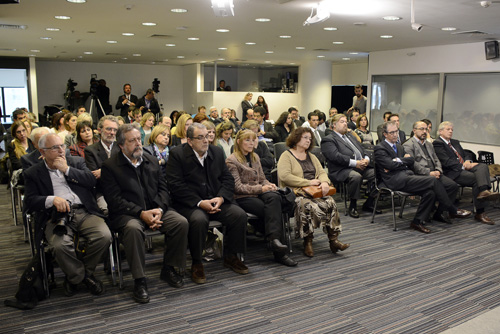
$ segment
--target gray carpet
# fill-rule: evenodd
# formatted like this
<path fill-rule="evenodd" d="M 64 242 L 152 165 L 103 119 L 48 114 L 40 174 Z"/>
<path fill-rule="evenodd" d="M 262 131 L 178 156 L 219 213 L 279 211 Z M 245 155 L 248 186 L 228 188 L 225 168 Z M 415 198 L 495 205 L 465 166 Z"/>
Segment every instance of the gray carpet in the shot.
<path fill-rule="evenodd" d="M 299 261 L 298 267 L 289 268 L 275 263 L 260 237 L 249 236 L 246 262 L 250 269 L 249 275 L 238 275 L 224 268 L 220 259 L 206 264 L 207 284 L 197 285 L 186 278 L 184 287 L 176 290 L 158 279 L 162 256 L 161 237 L 155 239 L 153 252 L 147 255 L 147 270 L 151 302 L 142 306 L 131 299 L 132 283 L 130 272 L 125 271 L 125 290 L 111 285 L 111 279 L 99 265 L 96 276 L 104 281 L 108 292 L 98 297 L 90 295 L 83 286 L 75 297 L 65 298 L 62 289 L 63 273 L 56 267 L 56 286 L 49 299 L 41 302 L 34 310 L 24 311 L 0 306 L 0 333 L 438 333 L 463 323 L 500 305 L 500 211 L 495 208 L 488 209 L 487 214 L 499 223 L 494 226 L 483 225 L 471 219 L 455 220 L 453 226 L 435 222 L 428 226 L 433 232 L 428 236 L 409 229 L 409 222 L 415 209 L 415 201 L 406 207 L 403 219 L 398 219 L 399 231 L 393 232 L 388 200 L 383 202 L 384 214 L 378 215 L 374 224 L 369 224 L 370 218 L 365 212 L 359 220 L 343 216 L 343 205 L 339 199 L 344 230 L 340 239 L 351 244 L 350 248 L 336 255 L 330 253 L 326 236 L 321 231 L 316 231 L 313 245 L 316 255 L 312 260 L 302 255 L 301 240 L 294 240 L 293 258 Z M 8 194 L 3 185 L 0 194 L 0 299 L 13 298 L 18 280 L 29 259 L 29 247 L 23 240 L 22 227 L 13 225 Z M 471 209 L 470 192 L 466 191 L 460 207 Z"/>

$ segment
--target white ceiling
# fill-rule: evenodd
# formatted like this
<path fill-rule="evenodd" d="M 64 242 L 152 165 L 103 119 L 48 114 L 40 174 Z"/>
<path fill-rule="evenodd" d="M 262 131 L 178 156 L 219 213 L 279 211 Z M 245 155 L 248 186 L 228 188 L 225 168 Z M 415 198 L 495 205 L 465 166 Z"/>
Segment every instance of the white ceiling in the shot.
<path fill-rule="evenodd" d="M 322 56 L 331 62 L 367 62 L 368 52 L 425 46 L 478 42 L 500 38 L 500 3 L 494 3 L 488 8 L 481 7 L 480 1 L 468 0 L 415 0 L 415 20 L 424 26 L 421 32 L 412 31 L 410 23 L 410 0 L 325 0 L 332 3 L 331 17 L 327 21 L 309 26 L 302 26 L 316 1 L 306 0 L 234 0 L 235 17 L 215 17 L 209 0 L 88 0 L 83 4 L 70 3 L 65 0 L 20 0 L 20 4 L 0 5 L 0 24 L 27 25 L 26 30 L 0 29 L 0 56 L 25 57 L 31 55 L 46 60 L 133 63 L 148 64 L 153 63 L 178 65 L 213 61 L 222 58 L 218 63 L 269 63 L 277 65 L 296 64 Z M 455 27 L 457 32 L 476 30 L 486 34 L 471 33 L 455 35 L 447 31 L 441 31 L 442 27 Z M 382 16 L 393 15 L 403 18 L 398 21 L 383 21 Z M 178 14 L 170 11 L 174 8 L 186 8 L 188 13 Z M 55 20 L 56 15 L 71 16 L 70 20 Z M 263 23 L 255 22 L 256 18 L 270 18 L 270 22 Z M 143 26 L 142 22 L 155 22 L 157 26 Z M 324 31 L 324 27 L 336 27 L 338 31 Z M 230 29 L 227 33 L 215 32 L 219 28 Z M 380 35 L 392 35 L 393 39 L 381 39 Z M 59 28 L 60 32 L 46 31 L 46 28 Z M 290 39 L 280 39 L 279 35 L 290 35 Z M 150 36 L 155 35 L 169 35 L 161 39 Z M 198 41 L 188 41 L 189 37 L 198 37 Z M 121 35 L 128 32 L 135 33 L 130 37 Z M 334 41 L 342 41 L 343 45 L 333 45 Z M 166 43 L 173 43 L 176 47 L 166 47 Z M 42 41 L 41 37 L 52 37 Z M 107 41 L 118 41 L 109 45 Z M 256 45 L 245 45 L 253 41 Z M 90 56 L 84 52 L 94 52 Z M 295 48 L 304 47 L 304 51 Z"/>

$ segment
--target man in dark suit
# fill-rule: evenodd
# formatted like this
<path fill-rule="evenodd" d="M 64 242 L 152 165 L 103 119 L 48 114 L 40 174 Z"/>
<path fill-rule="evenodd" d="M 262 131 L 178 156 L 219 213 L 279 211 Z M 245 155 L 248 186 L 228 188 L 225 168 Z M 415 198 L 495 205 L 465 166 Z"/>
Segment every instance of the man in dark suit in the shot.
<path fill-rule="evenodd" d="M 127 118 L 128 114 L 129 107 L 134 107 L 138 103 L 138 99 L 136 95 L 131 94 L 131 85 L 127 82 L 123 87 L 124 94 L 118 97 L 118 99 L 115 108 L 120 110 L 120 116 L 124 118 L 125 119 Z"/>
<path fill-rule="evenodd" d="M 144 115 L 147 111 L 148 112 L 154 113 L 155 117 L 160 113 L 160 107 L 158 102 L 155 98 L 155 93 L 152 89 L 148 89 L 145 95 L 137 102 L 136 107 L 137 108 L 139 108 Z"/>
<path fill-rule="evenodd" d="M 258 122 L 259 126 L 259 132 L 258 134 L 259 140 L 263 140 L 271 143 L 275 143 L 279 141 L 279 135 L 270 122 L 266 122 L 264 118 L 266 113 L 265 108 L 261 107 L 256 107 L 254 110 L 254 119 Z"/>
<path fill-rule="evenodd" d="M 421 121 L 416 121 L 413 126 L 413 130 L 414 136 L 408 140 L 403 145 L 406 151 L 415 161 L 413 171 L 418 175 L 434 176 L 444 188 L 447 194 L 447 198 L 437 198 L 439 205 L 432 219 L 438 221 L 451 224 L 450 218 L 465 218 L 471 215 L 471 211 L 457 209 L 454 204 L 459 188 L 455 181 L 442 174 L 443 170 L 440 161 L 437 156 L 431 143 L 427 139 L 427 124 Z"/>
<path fill-rule="evenodd" d="M 304 117 L 299 115 L 299 112 L 297 108 L 293 106 L 289 108 L 288 111 L 292 117 L 293 120 L 296 126 L 296 127 L 300 127 L 305 122 L 305 118 Z"/>
<path fill-rule="evenodd" d="M 248 268 L 239 259 L 236 254 L 245 252 L 247 215 L 239 206 L 232 204 L 234 193 L 234 180 L 225 163 L 223 149 L 208 143 L 208 132 L 205 126 L 199 123 L 194 123 L 187 129 L 187 143 L 176 147 L 171 150 L 167 164 L 166 172 L 168 179 L 168 186 L 174 201 L 174 206 L 189 222 L 189 230 L 188 241 L 192 260 L 191 277 L 194 282 L 200 284 L 206 281 L 202 260 L 202 256 L 210 220 L 218 220 L 225 226 L 226 230 L 224 241 L 226 253 L 223 265 L 240 274 L 248 274 Z"/>
<path fill-rule="evenodd" d="M 85 165 L 84 160 L 79 157 L 65 157 L 65 146 L 61 138 L 57 134 L 49 133 L 41 137 L 39 141 L 39 150 L 45 162 L 36 164 L 24 171 L 25 183 L 25 202 L 29 211 L 37 212 L 35 226 L 36 244 L 40 243 L 43 233 L 60 267 L 66 276 L 64 283 L 64 293 L 69 297 L 76 293 L 78 284 L 84 283 L 93 295 L 101 295 L 105 290 L 101 282 L 94 277 L 95 268 L 107 251 L 111 242 L 111 234 L 99 211 L 92 191 L 95 184 L 95 178 Z M 86 248 L 82 259 L 75 252 L 74 233 L 79 233 L 80 241 L 87 240 Z M 62 216 L 68 220 L 62 226 L 57 224 Z"/>
<path fill-rule="evenodd" d="M 145 275 L 145 251 L 144 242 L 146 229 L 158 230 L 166 235 L 164 258 L 160 278 L 173 287 L 180 287 L 184 284 L 182 278 L 173 267 L 184 268 L 186 261 L 187 235 L 189 226 L 187 220 L 169 206 L 170 200 L 165 179 L 162 175 L 157 159 L 147 153 L 143 154 L 139 126 L 135 124 L 124 124 L 119 129 L 116 142 L 122 151 L 108 158 L 102 166 L 102 176 L 101 180 L 102 188 L 109 210 L 110 225 L 113 230 L 120 232 L 131 271 L 135 281 L 133 298 L 140 303 L 147 303 L 149 299 Z"/>
<path fill-rule="evenodd" d="M 492 225 L 495 223 L 484 213 L 486 205 L 485 200 L 495 200 L 499 198 L 499 194 L 490 191 L 491 187 L 489 171 L 488 167 L 484 164 L 472 162 L 471 157 L 465 153 L 458 140 L 452 139 L 453 131 L 453 123 L 444 121 L 440 124 L 438 128 L 439 137 L 433 143 L 436 154 L 442 165 L 443 173 L 461 186 L 472 186 L 473 200 L 476 209 L 475 220 L 485 224 Z"/>
<path fill-rule="evenodd" d="M 430 233 L 430 230 L 424 226 L 424 222 L 428 221 L 432 207 L 434 203 L 436 195 L 439 191 L 436 178 L 432 176 L 415 175 L 412 171 L 414 160 L 410 155 L 405 153 L 403 146 L 397 143 L 399 130 L 396 121 L 389 121 L 384 124 L 383 131 L 385 139 L 375 146 L 374 154 L 377 171 L 381 178 L 381 181 L 390 189 L 403 191 L 422 196 L 414 218 L 410 225 L 410 227 L 423 233 Z M 447 196 L 445 192 L 443 196 Z"/>
<path fill-rule="evenodd" d="M 106 202 L 103 196 L 101 181 L 101 167 L 105 160 L 120 151 L 119 147 L 115 145 L 116 135 L 118 128 L 118 121 L 115 116 L 109 115 L 100 118 L 98 125 L 98 130 L 102 139 L 98 142 L 88 146 L 84 149 L 85 155 L 85 161 L 87 166 L 95 177 L 97 181 L 96 188 L 96 195 L 98 207 L 107 215 L 108 211 Z"/>
<path fill-rule="evenodd" d="M 352 134 L 347 132 L 348 125 L 346 116 L 342 114 L 337 114 L 332 119 L 332 124 L 335 132 L 323 138 L 321 145 L 321 151 L 327 162 L 329 177 L 332 182 L 342 183 L 347 181 L 348 195 L 350 199 L 350 205 L 348 211 L 349 215 L 354 218 L 359 218 L 359 214 L 357 210 L 357 200 L 361 198 L 360 189 L 364 178 L 370 182 L 374 181 L 374 173 L 373 168 L 369 166 L 370 159 L 362 147 Z M 363 211 L 373 212 L 374 193 L 364 204 L 362 208 Z"/>
<path fill-rule="evenodd" d="M 308 121 L 303 123 L 301 127 L 308 127 L 312 130 L 314 139 L 314 145 L 319 147 L 323 138 L 325 137 L 325 133 L 322 131 L 318 129 L 319 121 L 319 115 L 315 112 L 310 112 L 308 115 Z"/>
<path fill-rule="evenodd" d="M 377 143 L 382 141 L 384 140 L 383 131 L 383 126 L 389 119 L 389 118 L 392 114 L 392 112 L 390 111 L 386 111 L 383 115 L 383 123 L 378 125 L 377 128 L 377 139 L 378 137 Z"/>
<path fill-rule="evenodd" d="M 406 136 L 405 132 L 400 129 L 400 124 L 399 115 L 397 114 L 391 114 L 389 117 L 389 121 L 393 121 L 397 124 L 398 130 L 398 135 L 397 144 L 398 144 L 402 145 L 406 140 Z"/>
<path fill-rule="evenodd" d="M 357 127 L 356 122 L 360 114 L 359 109 L 356 107 L 354 107 L 349 113 L 349 117 L 350 119 L 348 123 L 348 128 L 354 131 Z"/>

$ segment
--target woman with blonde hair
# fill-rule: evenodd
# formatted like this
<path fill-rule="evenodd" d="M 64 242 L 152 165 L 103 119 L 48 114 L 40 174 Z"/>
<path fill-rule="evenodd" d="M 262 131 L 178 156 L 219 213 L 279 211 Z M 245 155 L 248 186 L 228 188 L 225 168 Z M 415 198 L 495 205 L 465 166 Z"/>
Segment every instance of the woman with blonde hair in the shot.
<path fill-rule="evenodd" d="M 177 120 L 176 130 L 174 135 L 171 136 L 171 146 L 177 146 L 182 144 L 187 143 L 187 130 L 189 127 L 193 122 L 192 116 L 186 113 L 180 116 Z"/>
<path fill-rule="evenodd" d="M 255 215 L 264 223 L 265 233 L 269 248 L 273 251 L 274 257 L 277 262 L 287 266 L 294 266 L 298 263 L 287 256 L 288 247 L 282 244 L 280 240 L 282 233 L 282 216 L 281 195 L 276 192 L 277 186 L 267 180 L 262 169 L 258 155 L 253 152 L 256 136 L 255 132 L 251 130 L 240 130 L 236 137 L 234 147 L 234 153 L 229 156 L 226 160 L 227 167 L 235 179 L 234 197 L 239 206 L 245 211 Z"/>
<path fill-rule="evenodd" d="M 11 162 L 12 170 L 22 169 L 21 156 L 22 156 L 35 150 L 35 148 L 31 141 L 28 137 L 26 126 L 23 122 L 18 120 L 13 123 L 10 129 L 13 140 L 8 144 L 7 149 L 8 155 Z"/>
<path fill-rule="evenodd" d="M 233 141 L 234 125 L 231 121 L 227 121 L 219 124 L 216 128 L 216 140 L 217 146 L 221 147 L 224 151 L 224 157 L 226 158 L 231 155 L 231 149 L 234 143 Z"/>
<path fill-rule="evenodd" d="M 202 124 L 207 128 L 208 134 L 207 132 L 209 144 L 214 145 L 216 145 L 216 128 L 213 122 L 207 120 L 200 123 Z"/>
<path fill-rule="evenodd" d="M 243 102 L 242 100 L 241 104 L 243 115 L 242 121 L 244 122 L 247 120 L 247 116 L 246 116 L 248 108 L 249 109 L 253 109 L 254 105 L 250 102 L 253 96 L 254 95 L 250 92 L 248 92 L 244 97 Z"/>
<path fill-rule="evenodd" d="M 154 127 L 152 131 L 146 146 L 144 146 L 144 150 L 157 158 L 160 166 L 161 171 L 163 176 L 166 176 L 166 164 L 168 160 L 169 152 L 169 148 L 168 146 L 170 138 L 170 129 L 167 125 L 163 124 L 159 124 Z"/>
<path fill-rule="evenodd" d="M 307 127 L 299 127 L 293 131 L 287 139 L 286 145 L 291 148 L 284 152 L 281 156 L 278 162 L 278 173 L 279 183 L 281 187 L 291 187 L 297 195 L 296 200 L 295 216 L 296 226 L 296 235 L 304 240 L 304 254 L 309 257 L 314 257 L 312 245 L 314 228 L 322 228 L 324 232 L 328 234 L 330 249 L 333 253 L 347 249 L 351 245 L 342 243 L 337 239 L 342 229 L 336 204 L 334 200 L 331 196 L 326 196 L 329 190 L 330 181 L 327 174 L 316 156 L 309 152 L 314 145 L 314 136 L 312 130 Z M 313 185 L 321 190 L 323 197 L 319 198 L 311 198 L 307 196 L 301 188 Z"/>
<path fill-rule="evenodd" d="M 154 126 L 155 121 L 155 117 L 153 113 L 149 112 L 148 112 L 143 115 L 143 116 L 140 122 L 140 126 L 141 140 L 142 144 L 145 145 L 151 133 Z"/>

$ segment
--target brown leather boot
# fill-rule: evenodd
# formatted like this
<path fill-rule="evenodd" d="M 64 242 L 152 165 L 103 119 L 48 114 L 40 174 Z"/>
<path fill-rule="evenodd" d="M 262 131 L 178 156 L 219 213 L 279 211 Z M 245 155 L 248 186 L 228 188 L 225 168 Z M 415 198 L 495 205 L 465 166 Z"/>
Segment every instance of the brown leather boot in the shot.
<path fill-rule="evenodd" d="M 304 254 L 308 257 L 312 257 L 314 256 L 314 252 L 312 246 L 313 235 L 310 235 L 304 238 Z"/>
<path fill-rule="evenodd" d="M 337 253 L 340 249 L 340 251 L 344 251 L 346 249 L 351 245 L 349 244 L 340 242 L 338 239 L 339 232 L 331 230 L 332 229 L 328 228 L 328 236 L 330 248 L 333 254 Z"/>

